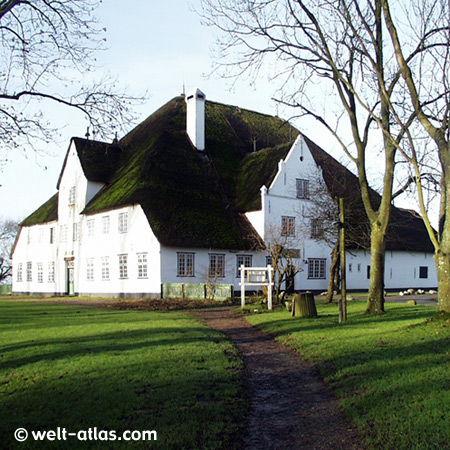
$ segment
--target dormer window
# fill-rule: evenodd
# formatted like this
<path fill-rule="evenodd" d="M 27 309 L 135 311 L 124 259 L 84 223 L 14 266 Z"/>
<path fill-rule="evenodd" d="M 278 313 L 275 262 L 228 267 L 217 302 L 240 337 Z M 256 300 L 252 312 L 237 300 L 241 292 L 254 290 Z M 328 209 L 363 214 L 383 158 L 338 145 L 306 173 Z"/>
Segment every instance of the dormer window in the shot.
<path fill-rule="evenodd" d="M 75 203 L 76 187 L 74 186 L 70 188 L 69 195 L 69 205 L 74 205 Z"/>

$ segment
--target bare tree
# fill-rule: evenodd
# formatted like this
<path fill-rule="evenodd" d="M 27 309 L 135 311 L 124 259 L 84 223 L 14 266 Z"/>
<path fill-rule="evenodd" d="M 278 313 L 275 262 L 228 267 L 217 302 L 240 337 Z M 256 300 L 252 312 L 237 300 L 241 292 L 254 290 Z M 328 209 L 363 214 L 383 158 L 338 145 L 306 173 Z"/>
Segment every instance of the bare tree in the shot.
<path fill-rule="evenodd" d="M 428 214 L 424 192 L 424 186 L 429 179 L 423 165 L 417 144 L 412 135 L 408 134 L 407 144 L 401 148 L 402 154 L 412 167 L 414 180 L 416 184 L 422 217 L 435 250 L 435 259 L 438 282 L 438 310 L 450 313 L 450 137 L 450 2 L 446 0 L 425 1 L 425 0 L 401 1 L 391 5 L 387 0 L 382 0 L 384 18 L 395 52 L 395 57 L 405 85 L 405 90 L 409 95 L 408 107 L 414 112 L 427 135 L 431 138 L 438 153 L 441 172 L 440 176 L 441 186 L 440 217 L 438 234 L 432 227 Z M 392 112 L 396 120 L 401 121 L 397 105 L 392 104 Z M 391 13 L 394 8 L 397 19 Z"/>
<path fill-rule="evenodd" d="M 318 2 L 311 0 L 260 0 L 241 2 L 230 0 L 203 0 L 202 16 L 207 24 L 217 27 L 222 33 L 217 45 L 219 68 L 224 67 L 227 75 L 238 77 L 248 72 L 256 77 L 266 62 L 272 69 L 273 80 L 278 80 L 280 88 L 279 101 L 300 111 L 299 116 L 306 115 L 314 118 L 333 134 L 355 166 L 359 181 L 360 194 L 370 226 L 371 256 L 371 267 L 367 313 L 379 313 L 384 311 L 384 266 L 386 233 L 390 218 L 395 166 L 398 160 L 398 147 L 415 118 L 415 111 L 400 123 L 392 120 L 391 104 L 401 104 L 406 96 L 400 82 L 400 71 L 392 65 L 393 51 L 385 46 L 382 5 L 382 0 L 325 0 Z M 374 196 L 369 186 L 368 161 L 372 147 L 380 150 L 378 166 L 382 175 L 381 197 Z M 327 108 L 322 108 L 325 93 Z M 342 119 L 346 119 L 347 130 L 344 129 Z M 348 142 L 346 136 L 352 136 Z"/>
<path fill-rule="evenodd" d="M 12 263 L 10 255 L 15 238 L 17 234 L 19 225 L 18 222 L 10 219 L 5 220 L 0 220 L 0 283 L 3 283 L 9 279 L 12 273 Z"/>
<path fill-rule="evenodd" d="M 101 0 L 60 0 L 56 1 L 40 0 L 29 1 L 17 0 L 0 0 L 0 140 L 6 148 L 19 147 L 25 143 L 34 148 L 38 140 L 48 142 L 54 137 L 56 132 L 46 120 L 41 108 L 48 100 L 79 110 L 88 120 L 93 132 L 104 138 L 127 128 L 134 118 L 129 106 L 139 100 L 118 89 L 115 80 L 106 76 L 96 81 L 90 81 L 95 64 L 95 53 L 103 49 L 105 29 L 101 29 L 94 13 Z"/>

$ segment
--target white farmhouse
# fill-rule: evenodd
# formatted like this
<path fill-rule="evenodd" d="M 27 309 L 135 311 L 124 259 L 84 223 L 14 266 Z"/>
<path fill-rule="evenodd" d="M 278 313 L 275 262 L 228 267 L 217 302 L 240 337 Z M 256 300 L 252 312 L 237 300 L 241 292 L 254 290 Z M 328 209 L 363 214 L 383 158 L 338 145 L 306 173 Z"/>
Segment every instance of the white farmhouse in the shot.
<path fill-rule="evenodd" d="M 13 293 L 69 295 L 157 297 L 182 293 L 201 296 L 209 284 L 230 286 L 239 291 L 239 266 L 266 266 L 270 248 L 281 235 L 301 270 L 294 276 L 295 290 L 326 290 L 331 249 L 320 237 L 321 224 L 313 217 L 313 183 L 324 184 L 331 198 L 344 197 L 352 204 L 349 222 L 347 285 L 349 289 L 367 289 L 370 266 L 367 237 L 361 231 L 367 224 L 358 195 L 357 178 L 323 150 L 282 119 L 206 100 L 205 95 L 197 89 L 185 97 L 177 97 L 166 104 L 119 141 L 112 144 L 77 138 L 71 140 L 57 185 L 57 193 L 36 211 L 23 221 L 13 251 Z M 435 288 L 437 284 L 433 258 L 433 249 L 421 220 L 410 212 L 394 208 L 387 244 L 385 281 L 387 289 L 412 288 Z M 380 198 L 373 192 L 374 201 Z"/>

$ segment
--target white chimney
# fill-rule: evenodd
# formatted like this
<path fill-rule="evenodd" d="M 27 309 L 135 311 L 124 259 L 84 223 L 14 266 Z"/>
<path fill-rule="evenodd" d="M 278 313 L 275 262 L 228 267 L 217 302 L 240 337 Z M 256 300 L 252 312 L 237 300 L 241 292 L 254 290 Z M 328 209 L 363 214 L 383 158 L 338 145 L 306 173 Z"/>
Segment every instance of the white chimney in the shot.
<path fill-rule="evenodd" d="M 187 112 L 187 118 L 186 123 L 187 133 L 192 143 L 196 148 L 197 150 L 202 151 L 205 149 L 205 100 L 206 98 L 204 93 L 198 89 L 193 90 L 186 96 Z"/>

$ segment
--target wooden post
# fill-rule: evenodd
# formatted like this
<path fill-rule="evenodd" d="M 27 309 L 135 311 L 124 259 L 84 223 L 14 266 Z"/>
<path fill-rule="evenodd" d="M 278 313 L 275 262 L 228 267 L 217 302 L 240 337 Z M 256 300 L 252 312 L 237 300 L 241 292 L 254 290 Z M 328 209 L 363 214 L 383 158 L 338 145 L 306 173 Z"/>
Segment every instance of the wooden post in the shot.
<path fill-rule="evenodd" d="M 268 278 L 269 286 L 268 284 L 267 288 L 268 296 L 267 294 L 268 299 L 268 310 L 272 310 L 272 275 L 273 267 L 272 267 L 268 265 Z"/>
<path fill-rule="evenodd" d="M 346 287 L 346 271 L 345 248 L 345 224 L 344 203 L 344 199 L 340 198 L 339 202 L 340 208 L 340 255 L 341 277 L 341 299 L 339 303 L 339 323 L 347 321 L 347 310 Z"/>
<path fill-rule="evenodd" d="M 245 266 L 243 265 L 240 266 L 241 276 L 241 308 L 244 308 L 245 304 Z"/>
<path fill-rule="evenodd" d="M 295 294 L 293 299 L 292 310 L 292 317 L 303 317 L 307 318 L 318 317 L 317 313 L 314 296 L 312 292 L 304 292 L 306 293 Z"/>

